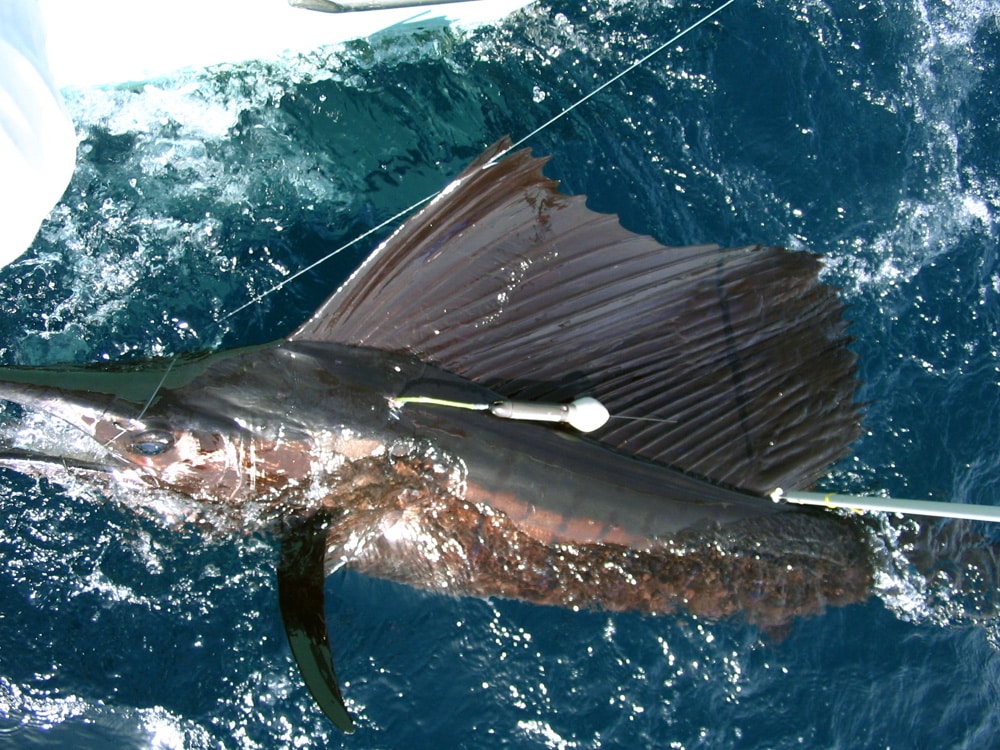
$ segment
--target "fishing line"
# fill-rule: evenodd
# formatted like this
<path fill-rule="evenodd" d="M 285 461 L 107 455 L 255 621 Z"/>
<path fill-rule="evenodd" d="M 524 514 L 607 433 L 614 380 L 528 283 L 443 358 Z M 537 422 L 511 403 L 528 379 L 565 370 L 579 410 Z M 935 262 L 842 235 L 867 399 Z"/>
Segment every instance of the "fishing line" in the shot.
<path fill-rule="evenodd" d="M 137 416 L 133 421 L 135 423 L 140 423 L 162 388 L 180 355 L 175 353 L 170 359 L 168 365 L 153 391 Z M 120 438 L 130 430 L 124 427 L 120 427 L 119 432 L 103 444 L 105 448 Z"/>
<path fill-rule="evenodd" d="M 725 2 L 696 21 L 608 80 L 564 109 L 556 115 L 517 141 L 492 159 L 490 163 L 494 163 L 508 153 L 517 148 L 533 137 L 546 129 L 592 98 L 636 69 L 642 66 L 652 58 L 676 43 L 688 34 L 702 25 L 737 0 L 726 0 Z"/>
<path fill-rule="evenodd" d="M 737 0 L 725 0 L 724 2 L 607 80 L 516 141 L 509 147 L 492 158 L 488 164 L 494 164 L 504 156 L 545 130 L 612 85 L 642 66 L 726 9 Z M 419 208 L 429 203 L 442 194 L 444 188 L 419 200 L 333 250 L 218 318 L 215 322 L 215 328 L 243 311 L 257 304 L 270 295 L 388 226 L 395 224 Z M 139 418 L 146 413 L 158 394 L 166 378 L 166 373 L 160 383 L 146 402 Z M 168 373 L 177 357 L 173 356 Z M 633 417 L 619 417 L 637 419 Z"/>
<path fill-rule="evenodd" d="M 152 395 L 147 401 L 135 421 L 141 421 L 152 404 L 154 398 L 166 381 L 175 364 L 178 360 L 179 355 L 175 354 L 171 359 L 163 375 L 160 379 Z"/>
<path fill-rule="evenodd" d="M 654 417 L 649 417 L 633 416 L 617 414 L 611 414 L 609 418 L 612 419 L 617 419 L 629 421 L 642 421 L 658 423 L 676 423 L 680 420 Z"/>
<path fill-rule="evenodd" d="M 723 11 L 737 0 L 726 0 L 722 4 L 710 11 L 688 26 L 588 93 L 584 95 L 492 158 L 487 164 L 494 164 L 507 154 L 521 146 L 535 136 L 544 131 L 601 92 L 642 66 Z M 217 324 L 224 322 L 240 312 L 256 304 L 300 277 L 389 225 L 393 224 L 441 195 L 443 189 L 421 199 L 303 268 L 218 319 Z"/>
<path fill-rule="evenodd" d="M 324 256 L 294 273 L 281 281 L 218 319 L 215 324 L 217 326 L 242 311 L 258 303 L 271 294 L 278 291 L 288 284 L 356 244 L 389 225 L 393 224 L 438 196 L 441 190 L 412 204 Z"/>

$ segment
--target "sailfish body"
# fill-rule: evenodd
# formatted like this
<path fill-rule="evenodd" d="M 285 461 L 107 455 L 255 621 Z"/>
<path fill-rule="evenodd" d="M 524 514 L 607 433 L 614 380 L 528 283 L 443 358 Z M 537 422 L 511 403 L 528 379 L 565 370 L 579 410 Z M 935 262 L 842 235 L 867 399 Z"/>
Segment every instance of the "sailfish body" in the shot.
<path fill-rule="evenodd" d="M 159 362 L 101 367 L 10 368 L 0 371 L 0 397 L 63 419 L 87 437 L 84 446 L 44 452 L 9 428 L 0 462 L 28 472 L 68 471 L 104 480 L 127 504 L 173 523 L 197 523 L 216 536 L 272 529 L 283 539 L 278 592 L 292 650 L 319 705 L 344 730 L 352 727 L 333 674 L 322 612 L 322 578 L 340 565 L 435 591 L 516 598 L 540 603 L 667 613 L 679 607 L 711 617 L 737 614 L 766 627 L 867 596 L 871 577 L 866 547 L 853 523 L 833 514 L 795 510 L 763 498 L 769 490 L 813 484 L 858 434 L 854 365 L 835 292 L 819 283 L 816 257 L 775 248 L 664 247 L 585 207 L 583 197 L 564 196 L 540 173 L 543 162 L 524 150 L 496 159 L 508 144 L 495 144 L 391 238 L 299 329 L 275 344 Z M 511 399 L 563 403 L 584 395 L 600 399 L 615 417 L 593 434 L 495 418 L 487 411 L 456 408 Z"/>

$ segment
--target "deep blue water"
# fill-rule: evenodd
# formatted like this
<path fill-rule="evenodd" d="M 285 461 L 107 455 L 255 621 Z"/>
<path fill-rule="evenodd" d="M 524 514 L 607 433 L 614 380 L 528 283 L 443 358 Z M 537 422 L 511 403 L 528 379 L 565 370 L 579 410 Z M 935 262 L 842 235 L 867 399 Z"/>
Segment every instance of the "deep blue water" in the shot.
<path fill-rule="evenodd" d="M 87 494 L 4 472 L 0 521 L 0 748 L 544 747 L 785 748 L 982 748 L 1000 745 L 1000 663 L 996 591 L 922 581 L 890 561 L 894 540 L 886 533 L 880 592 L 867 603 L 798 622 L 781 638 L 766 638 L 744 623 L 557 610 L 511 602 L 445 598 L 342 572 L 327 581 L 327 614 L 339 675 L 360 729 L 350 739 L 338 735 L 315 710 L 290 661 L 275 599 L 273 541 L 206 542 L 192 531 L 166 529 Z M 1000 261 L 997 256 L 1000 188 L 1000 14 L 991 0 L 742 2 L 530 141 L 568 192 L 586 192 L 592 209 L 619 213 L 625 226 L 670 244 L 767 242 L 821 252 L 849 307 L 866 407 L 865 434 L 825 483 L 838 490 L 1000 505 Z M 226 313 L 441 185 L 500 134 L 523 135 L 712 7 L 700 2 L 550 3 L 466 39 L 433 29 L 404 43 L 377 42 L 274 64 L 248 64 L 131 87 L 66 93 L 82 139 L 78 170 L 66 195 L 25 259 L 0 272 L 0 362 L 12 363 L 113 360 L 270 340 L 299 324 L 375 244 L 368 239 L 236 317 Z"/>

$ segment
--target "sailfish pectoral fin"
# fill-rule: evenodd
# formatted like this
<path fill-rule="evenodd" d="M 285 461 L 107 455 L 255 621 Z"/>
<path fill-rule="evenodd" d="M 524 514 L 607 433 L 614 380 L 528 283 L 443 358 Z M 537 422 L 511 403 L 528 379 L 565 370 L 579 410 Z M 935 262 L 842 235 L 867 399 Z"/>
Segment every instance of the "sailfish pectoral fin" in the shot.
<path fill-rule="evenodd" d="M 333 666 L 324 613 L 324 564 L 328 515 L 324 513 L 316 513 L 308 518 L 287 526 L 282 537 L 280 559 L 278 567 L 278 594 L 281 613 L 290 647 L 304 682 L 323 713 L 343 732 L 353 733 L 354 725 L 342 698 Z"/>

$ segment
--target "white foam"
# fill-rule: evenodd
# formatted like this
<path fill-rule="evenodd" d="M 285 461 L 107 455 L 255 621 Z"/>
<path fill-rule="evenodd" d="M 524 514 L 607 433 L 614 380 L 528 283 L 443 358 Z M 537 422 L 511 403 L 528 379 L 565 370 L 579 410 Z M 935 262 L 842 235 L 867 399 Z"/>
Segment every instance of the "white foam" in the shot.
<path fill-rule="evenodd" d="M 902 93 L 925 140 L 911 170 L 913 182 L 896 203 L 894 219 L 873 238 L 860 236 L 841 241 L 846 247 L 841 260 L 832 260 L 831 265 L 850 272 L 841 277 L 850 280 L 856 294 L 890 295 L 928 266 L 958 250 L 971 233 L 995 238 L 998 230 L 995 212 L 998 191 L 995 176 L 979 174 L 978 165 L 966 159 L 962 150 L 969 119 L 963 107 L 966 97 L 981 84 L 982 65 L 970 51 L 981 28 L 1000 21 L 1000 7 L 993 1 L 971 0 L 962 3 L 930 6 L 922 0 L 917 0 L 912 9 L 920 41 L 915 47 L 915 57 L 898 66 L 897 88 Z M 864 249 L 874 249 L 875 261 L 859 260 Z M 883 95 L 879 92 L 867 92 L 865 97 L 874 103 Z M 887 107 L 896 112 L 894 103 Z"/>
<path fill-rule="evenodd" d="M 0 676 L 0 702 L 8 718 L 20 719 L 20 725 L 11 732 L 15 738 L 20 734 L 25 737 L 26 745 L 38 739 L 32 730 L 50 730 L 65 724 L 80 724 L 105 729 L 108 735 L 118 736 L 123 746 L 147 747 L 151 750 L 177 750 L 215 747 L 209 733 L 197 724 L 183 719 L 162 707 L 138 708 L 127 706 L 108 706 L 105 701 L 71 694 L 63 695 L 39 689 L 34 685 L 20 685 Z"/>
<path fill-rule="evenodd" d="M 555 731 L 549 723 L 539 720 L 522 720 L 517 723 L 518 728 L 523 732 L 534 742 L 540 743 L 542 747 L 564 750 L 581 746 L 578 742 L 565 740 L 559 733 Z"/>

